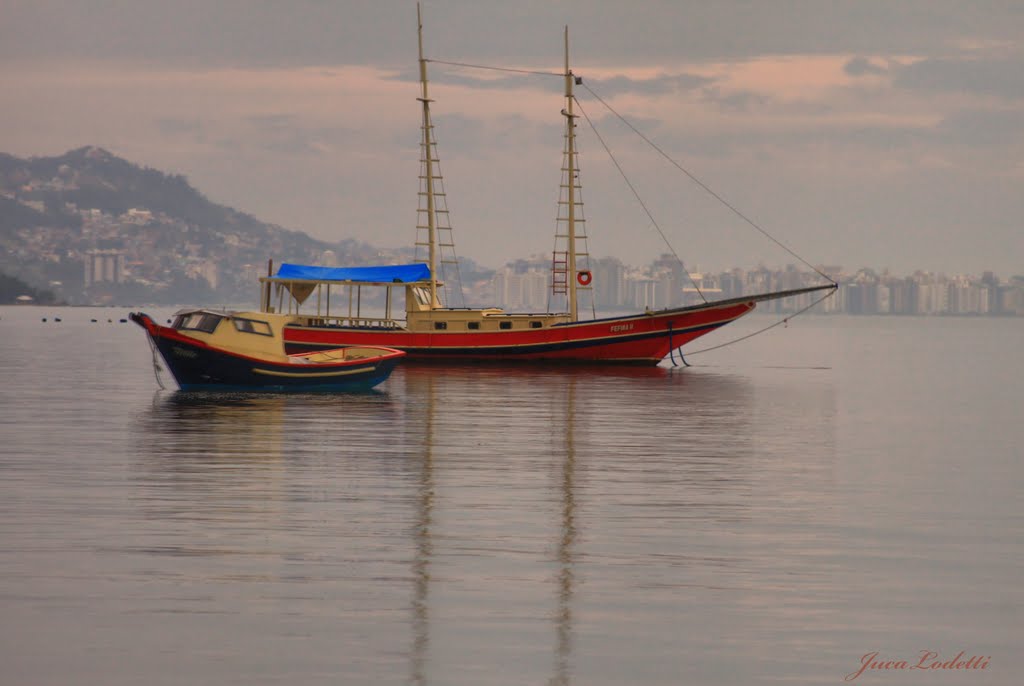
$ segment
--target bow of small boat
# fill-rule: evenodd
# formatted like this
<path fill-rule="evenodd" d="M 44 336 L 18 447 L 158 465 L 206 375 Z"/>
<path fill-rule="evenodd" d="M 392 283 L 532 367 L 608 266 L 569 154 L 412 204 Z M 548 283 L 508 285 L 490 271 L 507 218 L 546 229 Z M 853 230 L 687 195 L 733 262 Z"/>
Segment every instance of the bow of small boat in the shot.
<path fill-rule="evenodd" d="M 173 329 L 162 325 L 158 323 L 150 316 L 143 312 L 132 312 L 128 314 L 128 319 L 136 324 L 144 330 L 152 342 L 159 344 L 161 340 L 167 338 L 168 334 L 174 334 Z"/>
<path fill-rule="evenodd" d="M 150 316 L 142 312 L 132 312 L 128 316 L 129 320 L 137 324 L 149 333 L 153 333 L 154 329 L 158 326 Z"/>

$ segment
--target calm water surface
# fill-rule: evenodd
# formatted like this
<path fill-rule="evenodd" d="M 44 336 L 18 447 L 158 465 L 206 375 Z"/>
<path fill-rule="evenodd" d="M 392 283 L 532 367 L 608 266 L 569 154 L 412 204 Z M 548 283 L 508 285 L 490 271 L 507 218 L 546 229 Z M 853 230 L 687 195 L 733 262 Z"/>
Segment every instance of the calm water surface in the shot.
<path fill-rule="evenodd" d="M 915 664 L 922 650 L 990 657 L 987 669 L 970 671 L 867 670 L 853 684 L 1019 684 L 1018 660 L 1024 652 L 1022 602 L 1024 321 L 999 319 L 805 317 L 738 346 L 691 357 L 691 369 L 609 370 L 400 367 L 376 392 L 351 395 L 201 395 L 159 390 L 143 333 L 113 309 L 0 308 L 0 684 L 679 684 L 841 684 L 868 653 Z M 771 323 L 756 314 L 692 346 L 702 347 Z"/>

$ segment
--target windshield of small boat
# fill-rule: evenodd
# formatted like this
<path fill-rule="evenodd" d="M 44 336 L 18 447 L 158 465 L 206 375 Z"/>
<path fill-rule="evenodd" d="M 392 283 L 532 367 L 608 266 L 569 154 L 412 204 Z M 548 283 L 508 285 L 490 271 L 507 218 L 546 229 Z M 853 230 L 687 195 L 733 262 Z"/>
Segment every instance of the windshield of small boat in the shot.
<path fill-rule="evenodd" d="M 220 322 L 224 317 L 207 312 L 189 312 L 178 315 L 172 326 L 175 330 L 193 330 L 208 333 L 213 333 Z"/>
<path fill-rule="evenodd" d="M 272 336 L 272 330 L 268 322 L 263 321 L 237 317 L 233 317 L 233 322 L 236 329 L 240 332 L 268 336 Z"/>

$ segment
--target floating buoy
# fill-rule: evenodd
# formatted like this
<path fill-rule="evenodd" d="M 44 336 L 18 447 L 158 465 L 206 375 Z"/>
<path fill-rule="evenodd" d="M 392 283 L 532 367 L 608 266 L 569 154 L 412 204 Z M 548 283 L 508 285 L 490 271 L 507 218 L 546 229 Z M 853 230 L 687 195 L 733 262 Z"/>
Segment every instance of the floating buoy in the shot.
<path fill-rule="evenodd" d="M 47 318 L 43 317 L 41 321 L 45 323 L 46 321 L 47 323 Z"/>
<path fill-rule="evenodd" d="M 54 322 L 60 322 L 62 321 L 61 318 L 57 317 L 55 317 L 54 320 Z"/>
<path fill-rule="evenodd" d="M 122 323 L 127 323 L 128 320 L 124 318 L 123 318 L 119 320 L 121 324 Z"/>
<path fill-rule="evenodd" d="M 92 323 L 96 323 L 97 321 L 97 319 L 93 318 L 90 320 Z"/>

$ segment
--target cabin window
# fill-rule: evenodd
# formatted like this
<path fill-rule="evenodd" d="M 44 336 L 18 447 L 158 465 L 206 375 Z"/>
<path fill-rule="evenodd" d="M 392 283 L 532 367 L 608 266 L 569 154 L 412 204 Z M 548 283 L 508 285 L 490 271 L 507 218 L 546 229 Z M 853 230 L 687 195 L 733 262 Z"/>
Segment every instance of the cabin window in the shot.
<path fill-rule="evenodd" d="M 512 327 L 512 322 L 510 321 L 503 321 L 499 323 L 499 328 L 502 329 L 511 329 Z"/>
<path fill-rule="evenodd" d="M 413 287 L 411 290 L 420 306 L 427 306 L 431 305 L 431 299 L 429 290 L 421 287 Z"/>
<path fill-rule="evenodd" d="M 172 328 L 179 330 L 193 330 L 212 334 L 223 317 L 215 314 L 202 312 L 193 312 L 179 315 Z"/>
<path fill-rule="evenodd" d="M 467 323 L 467 328 L 471 330 L 479 330 L 480 328 L 480 322 L 472 321 Z"/>
<path fill-rule="evenodd" d="M 236 330 L 242 332 L 268 336 L 273 336 L 270 324 L 264 321 L 239 318 L 233 318 L 233 322 Z"/>
<path fill-rule="evenodd" d="M 443 330 L 447 329 L 447 322 L 439 321 L 435 322 L 434 323 L 434 329 L 437 330 Z"/>
<path fill-rule="evenodd" d="M 541 328 L 542 326 L 542 322 L 538 321 L 531 321 L 530 323 L 530 327 L 533 328 Z"/>

